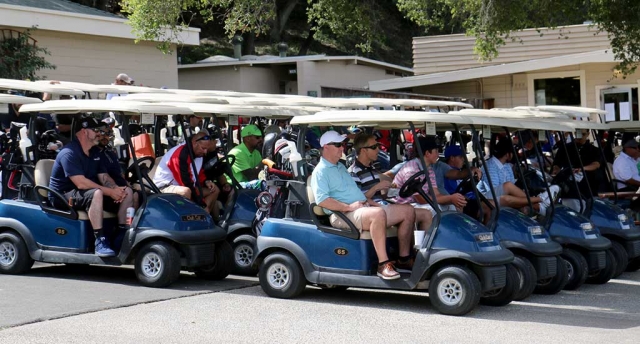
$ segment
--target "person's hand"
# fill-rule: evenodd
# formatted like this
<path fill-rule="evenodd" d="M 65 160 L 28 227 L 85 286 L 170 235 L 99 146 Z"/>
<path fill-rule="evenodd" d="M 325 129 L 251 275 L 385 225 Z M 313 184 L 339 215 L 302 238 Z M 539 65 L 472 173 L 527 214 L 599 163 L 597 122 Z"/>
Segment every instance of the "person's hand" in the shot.
<path fill-rule="evenodd" d="M 466 206 L 467 202 L 465 198 L 462 194 L 457 193 L 452 195 L 451 196 L 451 203 L 457 208 L 463 208 Z"/>
<path fill-rule="evenodd" d="M 347 212 L 351 212 L 363 207 L 365 202 L 366 201 L 358 201 L 351 203 L 348 207 Z"/>
<path fill-rule="evenodd" d="M 126 196 L 126 187 L 114 187 L 116 188 L 109 189 L 109 195 L 107 195 L 113 199 L 115 203 L 121 203 L 124 199 Z"/>
<path fill-rule="evenodd" d="M 367 199 L 367 203 L 369 206 L 376 207 L 381 207 L 381 204 L 380 204 L 375 201 L 371 199 Z"/>
<path fill-rule="evenodd" d="M 206 180 L 205 183 L 206 188 L 210 190 L 208 191 L 214 192 L 217 188 L 215 184 L 210 180 Z"/>
<path fill-rule="evenodd" d="M 379 191 L 383 190 L 388 189 L 391 187 L 391 182 L 387 180 L 381 180 L 380 182 L 375 185 L 376 190 Z"/>
<path fill-rule="evenodd" d="M 230 192 L 232 188 L 232 186 L 231 185 L 227 183 L 228 184 L 223 185 L 222 190 L 225 192 Z"/>

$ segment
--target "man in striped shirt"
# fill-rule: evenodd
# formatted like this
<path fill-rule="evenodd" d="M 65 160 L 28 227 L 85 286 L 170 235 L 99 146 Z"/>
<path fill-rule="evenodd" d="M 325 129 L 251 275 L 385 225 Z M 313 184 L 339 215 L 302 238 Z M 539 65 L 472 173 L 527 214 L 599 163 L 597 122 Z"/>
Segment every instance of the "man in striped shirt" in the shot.
<path fill-rule="evenodd" d="M 380 145 L 376 140 L 376 136 L 369 134 L 363 133 L 356 136 L 354 143 L 354 147 L 357 157 L 354 163 L 348 170 L 354 180 L 366 197 L 386 206 L 398 207 L 403 205 L 389 204 L 385 199 L 386 194 L 392 185 L 390 176 L 379 172 L 372 164 L 377 161 Z M 431 212 L 425 209 L 415 209 L 416 221 L 419 225 L 421 230 L 428 230 L 431 225 L 432 220 L 432 216 Z"/>

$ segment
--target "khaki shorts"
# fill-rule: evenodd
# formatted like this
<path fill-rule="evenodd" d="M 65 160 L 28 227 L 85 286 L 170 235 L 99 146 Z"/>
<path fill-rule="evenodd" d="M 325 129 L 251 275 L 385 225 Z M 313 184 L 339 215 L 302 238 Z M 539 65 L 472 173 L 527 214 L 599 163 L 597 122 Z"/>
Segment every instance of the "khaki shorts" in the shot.
<path fill-rule="evenodd" d="M 354 225 L 361 233 L 363 231 L 362 218 L 363 212 L 364 214 L 364 209 L 368 209 L 370 207 L 366 206 L 355 211 L 343 213 Z M 349 225 L 339 217 L 335 214 L 331 214 L 329 219 L 331 226 L 336 228 L 343 229 L 350 229 Z M 389 205 L 383 205 L 381 206 L 385 211 L 388 217 L 389 215 Z"/>
<path fill-rule="evenodd" d="M 184 186 L 170 185 L 169 185 L 159 190 L 163 193 L 178 193 L 185 188 Z"/>

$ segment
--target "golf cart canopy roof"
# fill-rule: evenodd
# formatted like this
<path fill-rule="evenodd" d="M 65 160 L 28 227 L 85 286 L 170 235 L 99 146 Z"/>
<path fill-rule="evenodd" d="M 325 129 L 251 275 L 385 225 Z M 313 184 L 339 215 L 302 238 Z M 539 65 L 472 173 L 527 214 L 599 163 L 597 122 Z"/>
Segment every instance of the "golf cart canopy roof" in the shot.
<path fill-rule="evenodd" d="M 96 87 L 105 88 L 109 88 L 113 90 L 112 94 L 113 93 L 121 94 L 148 93 L 164 93 L 166 94 L 171 93 L 164 89 L 155 88 L 139 86 L 125 85 L 113 85 L 95 85 Z"/>
<path fill-rule="evenodd" d="M 215 114 L 244 116 L 249 117 L 287 118 L 304 115 L 313 115 L 321 111 L 325 111 L 325 108 L 297 107 L 273 106 L 230 105 L 224 105 L 204 103 L 191 103 L 167 102 L 165 103 L 155 103 L 158 105 L 164 105 L 185 107 L 191 109 L 196 115 L 208 117 Z"/>
<path fill-rule="evenodd" d="M 536 119 L 530 116 L 526 115 L 521 111 L 514 110 L 510 111 L 503 109 L 498 110 L 468 109 L 449 112 L 450 115 L 464 116 L 477 125 L 485 125 L 499 127 L 505 127 L 515 129 L 549 130 L 554 131 L 574 132 L 574 127 L 568 125 L 566 121 L 559 121 L 551 119 L 546 120 Z"/>
<path fill-rule="evenodd" d="M 108 100 L 56 100 L 54 101 L 49 101 L 37 104 L 31 104 L 23 105 L 19 110 L 21 113 L 34 112 L 70 114 L 89 112 L 122 112 L 126 114 L 139 114 L 143 113 L 176 115 L 181 114 L 188 115 L 194 113 L 189 108 L 140 102 L 119 102 Z"/>
<path fill-rule="evenodd" d="M 35 98 L 31 97 L 27 97 L 15 95 L 5 94 L 0 94 L 0 104 L 33 104 L 40 103 L 43 101 L 42 100 Z"/>
<path fill-rule="evenodd" d="M 11 90 L 18 90 L 34 92 L 55 94 L 58 95 L 79 96 L 83 96 L 84 92 L 80 90 L 62 86 L 58 85 L 53 85 L 46 83 L 41 83 L 28 81 L 9 79 L 0 79 L 0 89 Z"/>
<path fill-rule="evenodd" d="M 472 120 L 459 116 L 451 115 L 443 113 L 435 113 L 420 111 L 368 110 L 337 110 L 333 111 L 326 111 L 320 112 L 312 116 L 300 116 L 294 117 L 291 121 L 291 125 L 307 124 L 317 126 L 329 126 L 333 125 L 340 126 L 372 126 L 391 129 L 405 129 L 410 127 L 409 122 L 420 124 L 427 122 L 432 122 L 439 126 L 445 125 L 450 128 L 452 123 L 467 124 L 473 124 Z"/>
<path fill-rule="evenodd" d="M 203 96 L 184 94 L 149 93 L 139 93 L 137 94 L 130 94 L 123 96 L 113 97 L 112 100 L 123 101 L 133 101 L 157 103 L 162 102 L 178 102 L 222 104 L 228 104 L 228 101 L 219 97 Z"/>
<path fill-rule="evenodd" d="M 606 124 L 608 125 L 610 130 L 621 131 L 636 132 L 640 132 L 640 122 L 636 121 L 617 121 L 613 122 L 610 122 Z"/>
<path fill-rule="evenodd" d="M 120 91 L 112 85 L 97 85 L 85 83 L 73 82 L 63 81 L 59 81 L 59 86 L 83 91 L 84 92 L 107 93 L 117 93 Z M 39 84 L 51 85 L 49 80 L 40 80 L 35 82 Z"/>

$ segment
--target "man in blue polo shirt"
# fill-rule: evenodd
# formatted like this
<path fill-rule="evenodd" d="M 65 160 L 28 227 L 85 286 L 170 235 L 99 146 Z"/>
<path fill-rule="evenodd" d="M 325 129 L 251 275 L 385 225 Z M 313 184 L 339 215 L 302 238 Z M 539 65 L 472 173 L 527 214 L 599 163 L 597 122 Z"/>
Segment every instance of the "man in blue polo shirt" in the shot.
<path fill-rule="evenodd" d="M 410 256 L 410 248 L 415 217 L 412 210 L 401 215 L 397 213 L 391 214 L 388 207 L 384 207 L 363 194 L 345 167 L 339 161 L 343 154 L 345 146 L 344 141 L 346 137 L 334 131 L 328 131 L 321 136 L 320 141 L 322 148 L 322 157 L 313 172 L 311 179 L 311 187 L 318 205 L 324 208 L 327 214 L 331 214 L 330 219 L 332 227 L 348 229 L 348 225 L 330 211 L 343 212 L 352 223 L 361 231 L 370 231 L 379 262 L 377 275 L 383 279 L 388 280 L 398 279 L 400 276 L 393 263 L 389 260 L 386 250 L 386 226 L 398 225 L 398 234 L 400 258 L 407 260 Z"/>
<path fill-rule="evenodd" d="M 94 148 L 100 141 L 103 124 L 91 117 L 85 117 L 80 119 L 75 138 L 59 152 L 53 165 L 50 183 L 50 188 L 62 195 L 67 203 L 74 209 L 87 211 L 96 238 L 95 245 L 95 255 L 102 257 L 109 257 L 115 255 L 103 231 L 103 211 L 118 212 L 119 224 L 122 230 L 126 225 L 126 209 L 132 206 L 132 190 L 127 187 L 119 187 L 108 174 L 100 160 L 100 152 Z M 58 199 L 50 196 L 51 202 L 57 207 L 64 207 Z"/>

